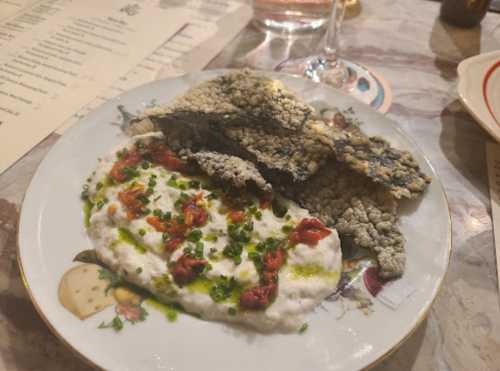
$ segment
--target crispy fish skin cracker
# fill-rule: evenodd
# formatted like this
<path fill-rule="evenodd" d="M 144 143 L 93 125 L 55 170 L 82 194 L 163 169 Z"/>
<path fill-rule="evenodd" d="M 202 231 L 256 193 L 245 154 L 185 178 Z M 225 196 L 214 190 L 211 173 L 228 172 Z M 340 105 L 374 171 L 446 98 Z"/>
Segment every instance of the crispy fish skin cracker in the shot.
<path fill-rule="evenodd" d="M 66 272 L 61 279 L 58 291 L 59 300 L 65 308 L 82 320 L 87 318 L 111 305 L 115 304 L 116 302 L 111 292 L 106 293 L 108 282 L 99 278 L 99 266 L 94 264 L 83 264 L 75 267 Z"/>
<path fill-rule="evenodd" d="M 210 150 L 241 157 L 254 163 L 265 176 L 274 176 L 273 172 L 289 175 L 293 181 L 303 181 L 312 176 L 333 152 L 339 162 L 345 163 L 352 169 L 387 187 L 396 198 L 415 198 L 422 194 L 430 182 L 430 178 L 421 172 L 419 166 L 409 152 L 394 149 L 383 139 L 364 135 L 353 121 L 340 113 L 334 116 L 330 126 L 313 118 L 314 110 L 312 106 L 302 102 L 285 88 L 281 82 L 264 77 L 247 70 L 243 70 L 225 75 L 202 83 L 176 99 L 173 103 L 165 107 L 157 107 L 145 112 L 146 117 L 164 132 L 167 142 L 176 151 L 186 147 L 193 151 Z M 264 173 L 268 168 L 272 174 Z"/>
<path fill-rule="evenodd" d="M 376 255 L 379 266 L 379 274 L 384 278 L 397 278 L 403 274 L 406 260 L 404 248 L 404 239 L 397 225 L 397 204 L 395 199 L 384 187 L 374 184 L 364 176 L 353 172 L 344 165 L 332 161 L 320 169 L 316 175 L 296 188 L 291 196 L 300 204 L 308 209 L 324 223 L 337 229 L 341 239 L 349 238 L 355 246 L 371 250 Z"/>
<path fill-rule="evenodd" d="M 324 122 L 312 120 L 313 108 L 300 100 L 283 86 L 281 82 L 264 77 L 247 70 L 224 75 L 202 83 L 176 99 L 172 104 L 147 110 L 143 116 L 143 121 L 149 120 L 162 130 L 169 145 L 174 151 L 189 149 L 194 153 L 203 150 L 214 151 L 237 156 L 256 163 L 260 169 L 265 167 L 289 174 L 295 180 L 303 180 L 315 172 L 318 167 L 331 151 L 327 141 L 320 146 L 327 128 Z"/>
<path fill-rule="evenodd" d="M 335 137 L 332 146 L 337 160 L 345 164 L 355 171 L 368 177 L 375 182 L 382 184 L 388 188 L 397 199 L 406 198 L 416 198 L 424 192 L 431 180 L 431 178 L 420 171 L 420 167 L 411 154 L 407 151 L 399 150 L 391 147 L 389 143 L 380 137 L 368 137 L 360 133 L 355 135 L 348 133 L 344 133 Z"/>
<path fill-rule="evenodd" d="M 290 174 L 294 181 L 301 181 L 306 179 L 316 172 L 319 168 L 331 154 L 331 150 L 326 139 L 322 134 L 329 131 L 322 122 L 309 120 L 304 126 L 302 131 L 290 133 L 286 135 L 272 134 L 258 127 L 229 127 L 224 130 L 225 137 L 232 141 L 234 145 L 243 148 L 250 155 L 246 156 L 259 164 L 263 165 L 269 169 Z"/>
<path fill-rule="evenodd" d="M 283 85 L 281 81 L 270 79 L 254 73 L 249 70 L 244 70 L 229 74 L 221 77 L 221 82 L 225 89 L 225 93 L 229 96 L 232 103 L 243 110 L 248 114 L 257 118 L 271 123 L 276 122 L 282 128 L 293 130 L 297 130 L 301 128 L 314 111 L 312 107 L 299 99 Z"/>
<path fill-rule="evenodd" d="M 207 151 L 203 151 L 195 153 L 190 153 L 190 151 L 185 151 L 180 154 L 189 160 L 194 160 L 206 175 L 213 176 L 228 183 L 237 188 L 245 188 L 251 184 L 255 185 L 259 189 L 268 193 L 272 191 L 272 186 L 262 176 L 259 171 L 252 162 L 246 161 L 238 157 Z"/>
<path fill-rule="evenodd" d="M 248 70 L 242 70 L 218 77 L 201 83 L 183 95 L 175 99 L 173 103 L 163 107 L 156 107 L 145 111 L 144 117 L 149 117 L 156 121 L 170 121 L 174 120 L 187 122 L 200 120 L 206 122 L 214 123 L 218 126 L 224 126 L 237 124 L 242 125 L 252 122 L 262 125 L 270 125 L 291 131 L 300 129 L 313 112 L 313 108 L 300 100 L 279 81 L 267 78 Z"/>

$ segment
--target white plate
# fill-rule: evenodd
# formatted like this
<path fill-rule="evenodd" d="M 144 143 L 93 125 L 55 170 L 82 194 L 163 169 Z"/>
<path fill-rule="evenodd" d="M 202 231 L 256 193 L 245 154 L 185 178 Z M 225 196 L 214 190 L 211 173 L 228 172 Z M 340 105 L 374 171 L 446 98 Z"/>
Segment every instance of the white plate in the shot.
<path fill-rule="evenodd" d="M 404 203 L 401 209 L 401 228 L 407 239 L 407 269 L 399 284 L 416 290 L 395 311 L 374 299 L 373 313 L 366 315 L 358 310 L 347 311 L 339 320 L 338 311 L 343 302 L 328 302 L 309 317 L 309 330 L 301 335 L 265 335 L 237 330 L 220 323 L 207 322 L 183 315 L 174 323 L 167 322 L 163 315 L 151 309 L 147 321 L 128 327 L 120 333 L 97 329 L 99 322 L 112 318 L 112 309 L 99 313 L 85 321 L 80 321 L 58 303 L 57 289 L 61 276 L 69 268 L 76 253 L 91 246 L 84 229 L 82 207 L 79 195 L 84 180 L 94 167 L 98 158 L 124 139 L 117 123 L 117 105 L 122 104 L 130 111 L 142 110 L 154 98 L 160 103 L 167 102 L 199 81 L 213 77 L 222 71 L 208 71 L 179 78 L 155 82 L 138 88 L 108 102 L 82 120 L 63 135 L 42 162 L 27 191 L 21 213 L 19 235 L 19 261 L 26 285 L 36 308 L 54 333 L 74 350 L 95 365 L 112 370 L 172 370 L 179 371 L 270 370 L 355 370 L 371 365 L 397 347 L 423 320 L 437 293 L 447 269 L 451 245 L 450 220 L 447 202 L 438 178 L 428 161 L 395 123 L 362 104 L 329 88 L 300 79 L 274 74 L 305 99 L 327 101 L 341 108 L 353 107 L 358 117 L 365 123 L 363 127 L 366 132 L 386 137 L 397 147 L 411 150 L 426 173 L 432 175 L 433 181 L 425 195 L 420 201 Z M 400 294 L 395 286 L 385 289 L 390 294 Z"/>
<path fill-rule="evenodd" d="M 459 80 L 458 87 L 459 97 L 466 108 L 482 127 L 500 143 L 500 51 L 495 52 L 487 53 L 466 59 L 459 64 L 458 69 Z"/>

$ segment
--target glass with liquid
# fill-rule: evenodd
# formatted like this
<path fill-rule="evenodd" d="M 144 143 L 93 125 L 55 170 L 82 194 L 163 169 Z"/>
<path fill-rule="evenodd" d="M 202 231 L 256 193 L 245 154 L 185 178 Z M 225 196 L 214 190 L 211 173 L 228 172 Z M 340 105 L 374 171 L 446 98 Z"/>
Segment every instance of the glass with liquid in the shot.
<path fill-rule="evenodd" d="M 273 29 L 277 31 L 289 32 L 306 31 L 310 31 L 320 28 L 328 22 L 332 6 L 332 0 L 253 0 L 254 18 L 254 22 L 258 25 Z"/>

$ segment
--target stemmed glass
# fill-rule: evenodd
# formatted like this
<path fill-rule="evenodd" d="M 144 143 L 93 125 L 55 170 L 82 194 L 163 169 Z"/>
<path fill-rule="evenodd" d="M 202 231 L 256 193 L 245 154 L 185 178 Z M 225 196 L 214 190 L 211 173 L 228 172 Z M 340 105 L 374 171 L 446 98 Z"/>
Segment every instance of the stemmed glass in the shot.
<path fill-rule="evenodd" d="M 306 77 L 316 82 L 322 82 L 343 90 L 350 90 L 352 84 L 349 78 L 349 71 L 346 66 L 338 56 L 338 42 L 339 34 L 345 11 L 345 0 L 332 0 L 332 8 L 329 21 L 327 25 L 325 43 L 320 54 L 298 59 L 288 59 L 279 64 L 275 69 L 278 71 Z"/>

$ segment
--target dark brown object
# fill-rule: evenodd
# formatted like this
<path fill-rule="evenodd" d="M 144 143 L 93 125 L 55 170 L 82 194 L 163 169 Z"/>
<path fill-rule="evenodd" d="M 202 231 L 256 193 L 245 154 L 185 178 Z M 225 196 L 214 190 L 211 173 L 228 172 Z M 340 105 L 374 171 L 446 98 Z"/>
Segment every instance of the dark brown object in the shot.
<path fill-rule="evenodd" d="M 442 19 L 448 23 L 459 27 L 470 28 L 479 24 L 485 16 L 490 4 L 491 0 L 443 0 L 440 15 Z"/>

